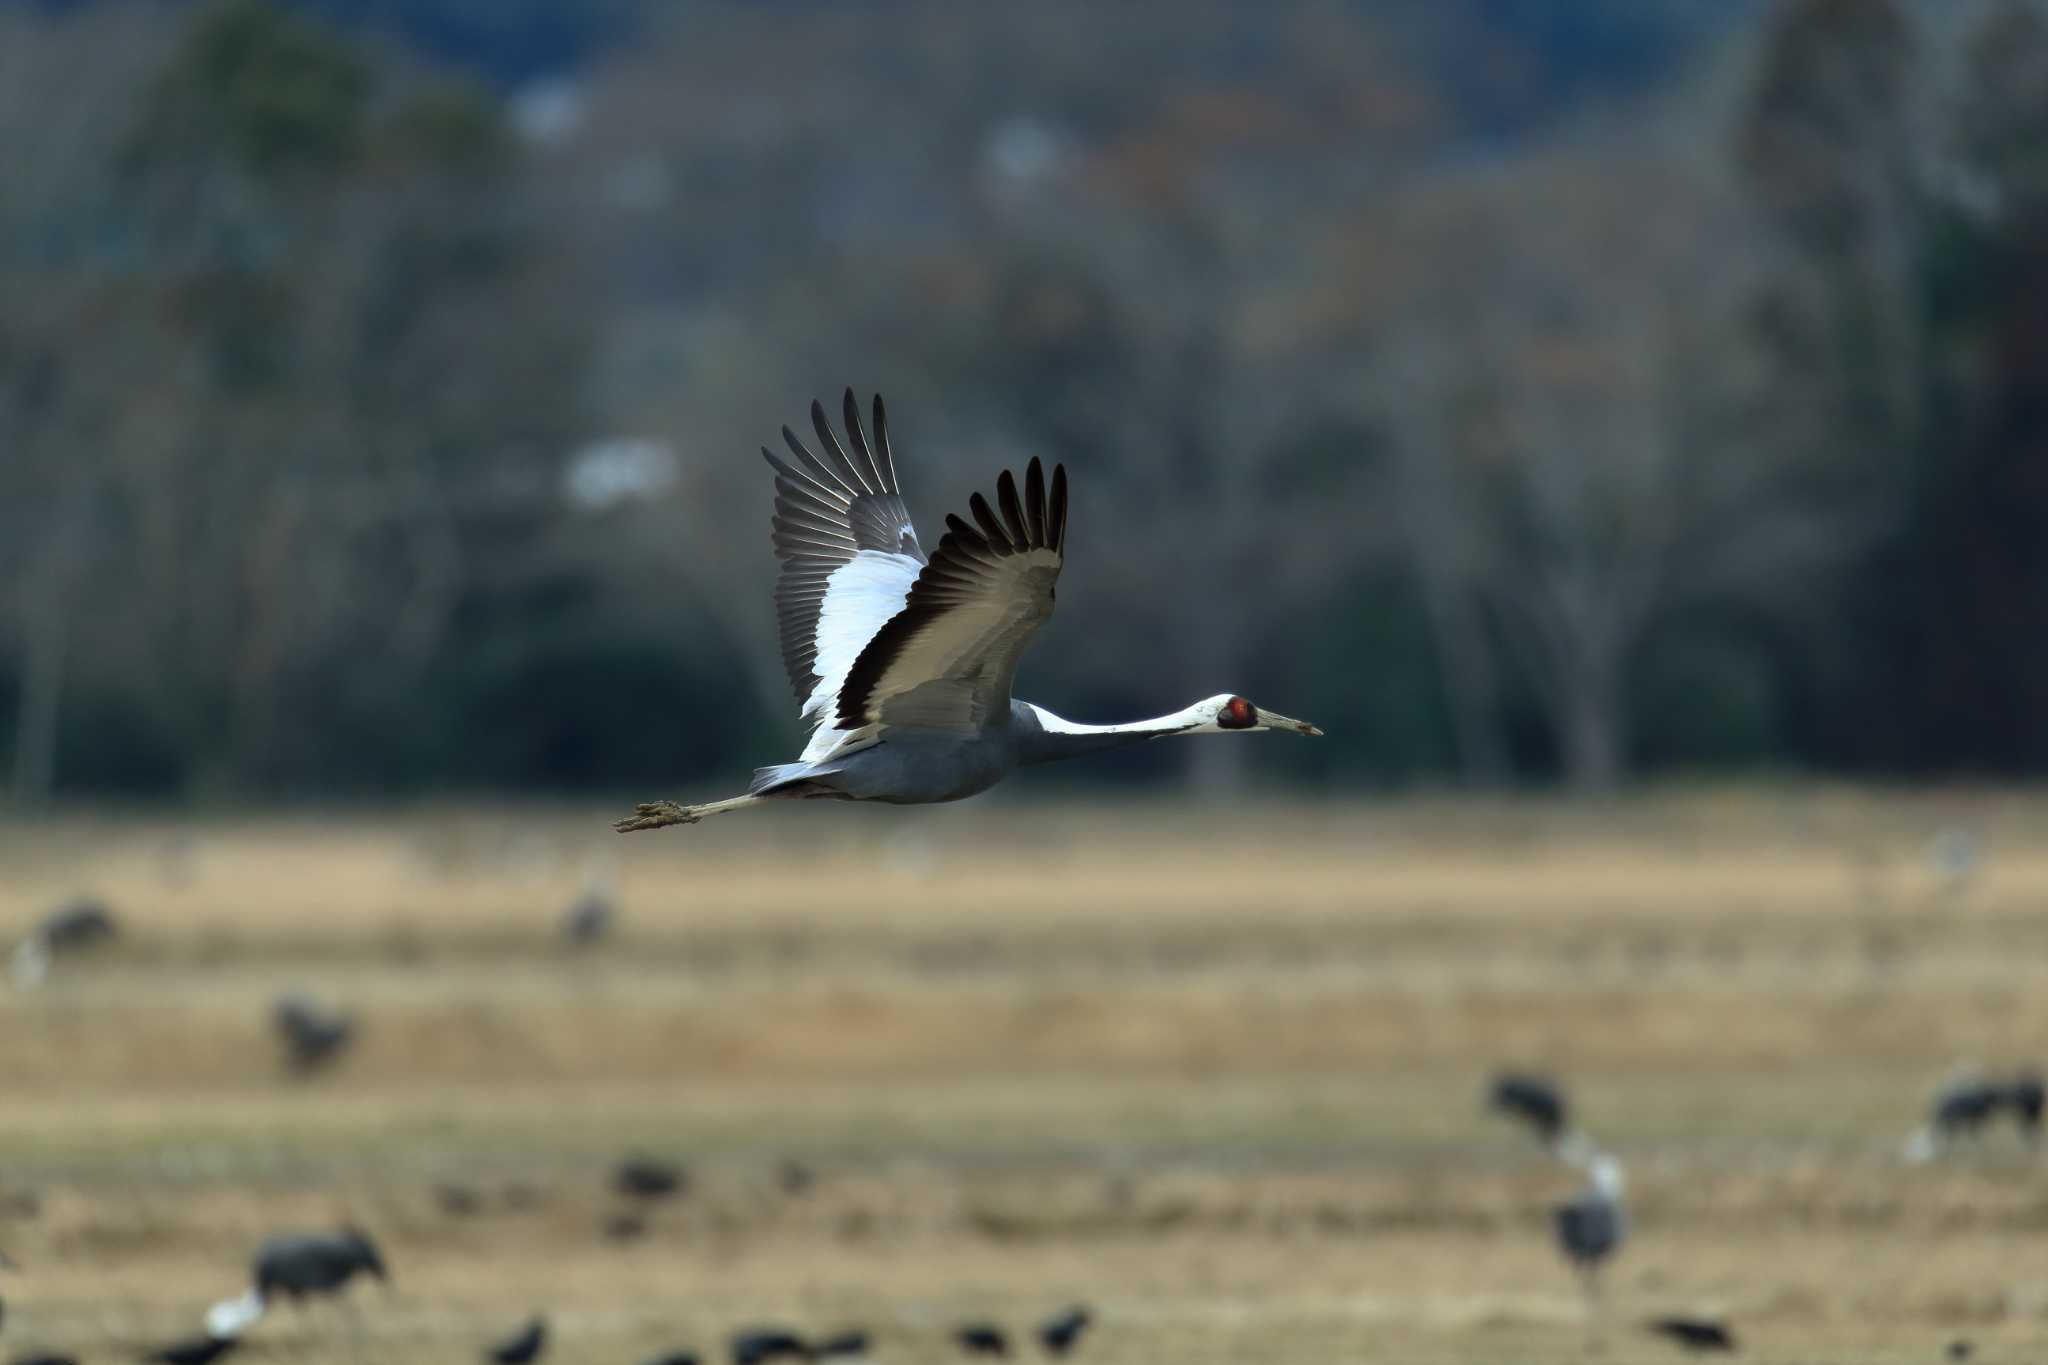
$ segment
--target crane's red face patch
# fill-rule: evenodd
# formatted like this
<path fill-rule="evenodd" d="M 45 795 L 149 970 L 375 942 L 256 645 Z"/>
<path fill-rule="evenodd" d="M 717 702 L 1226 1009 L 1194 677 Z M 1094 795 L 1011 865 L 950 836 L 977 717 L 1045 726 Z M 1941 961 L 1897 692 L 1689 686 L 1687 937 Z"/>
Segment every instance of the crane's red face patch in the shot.
<path fill-rule="evenodd" d="M 1220 709 L 1216 722 L 1219 728 L 1228 730 L 1251 728 L 1256 722 L 1256 710 L 1248 700 L 1240 696 L 1234 696 Z"/>

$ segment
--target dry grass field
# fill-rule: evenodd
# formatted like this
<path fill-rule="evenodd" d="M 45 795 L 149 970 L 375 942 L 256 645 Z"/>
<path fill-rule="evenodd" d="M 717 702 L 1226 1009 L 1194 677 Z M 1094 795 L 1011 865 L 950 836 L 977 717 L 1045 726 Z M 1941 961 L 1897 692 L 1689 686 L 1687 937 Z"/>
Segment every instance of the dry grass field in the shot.
<path fill-rule="evenodd" d="M 2048 1362 L 2048 1168 L 2006 1128 L 1932 1166 L 1904 1165 L 1898 1147 L 1952 1067 L 2048 1064 L 2048 800 L 1993 792 L 1896 797 L 1803 789 L 1653 795 L 1611 807 L 1433 802 L 1246 808 L 969 805 L 920 813 L 800 807 L 621 841 L 598 810 L 436 811 L 217 822 L 106 815 L 0 828 L 0 932 L 15 934 L 70 891 L 95 890 L 123 919 L 120 943 L 56 966 L 41 989 L 0 991 L 0 1237 L 5 1357 L 44 1347 L 113 1362 L 195 1327 L 206 1305 L 241 1289 L 251 1249 L 268 1230 L 357 1221 L 385 1245 L 396 1283 L 262 1322 L 239 1359 L 462 1363 L 538 1309 L 555 1325 L 554 1361 L 628 1364 L 689 1344 L 722 1361 L 727 1332 L 750 1322 L 873 1329 L 881 1361 L 953 1361 L 948 1328 L 971 1316 L 1021 1327 L 1077 1299 L 1101 1314 L 1077 1358 L 1095 1362 L 1676 1360 L 1636 1324 L 1660 1311 L 1725 1311 L 1754 1361 L 1932 1361 L 1966 1338 L 1979 1362 Z M 1489 1073 L 1507 1063 L 1550 1069 L 1569 1082 L 1586 1127 L 1628 1165 L 1633 1236 L 1614 1266 L 1597 1350 L 1576 1285 L 1551 1247 L 1548 1211 L 1577 1179 L 1479 1104 Z M 360 1012 L 361 1044 L 326 1075 L 288 1079 L 267 1028 L 270 1001 L 298 988 Z M 633 1151 L 685 1161 L 693 1184 L 626 1244 L 605 1239 L 611 1164 Z M 622 909 L 610 940 L 571 949 L 557 922 L 592 867 L 615 875 Z M 1942 827 L 1969 829 L 1983 852 L 1976 876 L 1945 880 L 1928 847 Z M 475 1212 L 444 1210 L 449 1185 L 476 1196 Z M 787 1161 L 815 1174 L 808 1189 L 784 1188 Z"/>

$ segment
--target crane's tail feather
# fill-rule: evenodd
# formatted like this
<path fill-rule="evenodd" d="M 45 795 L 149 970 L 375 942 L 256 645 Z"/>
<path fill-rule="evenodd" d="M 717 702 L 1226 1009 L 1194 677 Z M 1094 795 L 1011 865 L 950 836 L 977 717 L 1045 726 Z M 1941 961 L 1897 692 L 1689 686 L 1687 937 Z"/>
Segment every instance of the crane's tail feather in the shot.
<path fill-rule="evenodd" d="M 697 823 L 707 816 L 731 812 L 761 803 L 765 798 L 750 794 L 687 807 L 668 800 L 639 804 L 633 816 L 615 822 L 613 828 L 620 833 L 629 833 Z"/>

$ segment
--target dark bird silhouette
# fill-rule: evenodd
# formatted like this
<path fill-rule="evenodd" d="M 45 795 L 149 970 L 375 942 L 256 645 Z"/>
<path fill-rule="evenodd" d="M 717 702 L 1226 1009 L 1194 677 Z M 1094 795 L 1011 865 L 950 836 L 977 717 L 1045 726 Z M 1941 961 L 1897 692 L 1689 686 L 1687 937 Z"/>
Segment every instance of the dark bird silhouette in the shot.
<path fill-rule="evenodd" d="M 695 1352 L 684 1350 L 661 1355 L 646 1361 L 643 1365 L 701 1365 L 700 1358 Z"/>
<path fill-rule="evenodd" d="M 490 1348 L 484 1357 L 496 1365 L 528 1365 L 541 1357 L 545 1350 L 547 1339 L 547 1325 L 543 1316 L 536 1315 L 512 1336 Z"/>
<path fill-rule="evenodd" d="M 281 1045 L 286 1068 L 295 1075 L 310 1075 L 339 1058 L 354 1040 L 355 1022 L 350 1015 L 325 1008 L 305 995 L 291 994 L 277 999 L 272 1010 L 272 1025 Z"/>
<path fill-rule="evenodd" d="M 1086 1306 L 1076 1305 L 1050 1318 L 1038 1327 L 1038 1336 L 1041 1344 L 1047 1353 L 1056 1356 L 1065 1356 L 1077 1345 L 1080 1337 L 1092 1321 L 1092 1312 Z"/>
<path fill-rule="evenodd" d="M 636 1155 L 623 1160 L 614 1172 L 612 1184 L 617 1193 L 631 1198 L 653 1200 L 679 1193 L 687 1186 L 687 1174 L 680 1166 Z"/>
<path fill-rule="evenodd" d="M 1904 1151 L 1908 1161 L 1930 1161 L 1957 1139 L 1976 1136 L 2007 1102 L 2007 1089 L 1978 1077 L 1950 1082 L 1936 1093 L 1926 1124 L 1909 1138 Z"/>
<path fill-rule="evenodd" d="M 280 1291 L 297 1301 L 308 1295 L 337 1295 L 359 1272 L 388 1283 L 390 1275 L 378 1249 L 364 1233 L 349 1226 L 330 1234 L 282 1234 L 266 1240 L 259 1248 L 252 1267 L 255 1293 L 266 1302 Z"/>
<path fill-rule="evenodd" d="M 208 1336 L 170 1344 L 141 1357 L 145 1365 L 206 1365 L 222 1358 L 239 1347 L 240 1343 L 237 1338 Z"/>
<path fill-rule="evenodd" d="M 954 1341 L 966 1354 L 978 1356 L 1008 1357 L 1009 1351 L 1007 1335 L 999 1328 L 990 1324 L 966 1324 L 955 1330 Z"/>
<path fill-rule="evenodd" d="M 18 986 L 31 989 L 43 981 L 53 959 L 59 955 L 70 955 L 96 946 L 117 936 L 117 920 L 106 902 L 94 896 L 80 895 L 65 901 L 45 915 L 15 949 L 8 968 Z"/>
<path fill-rule="evenodd" d="M 1681 1316 L 1666 1316 L 1647 1323 L 1647 1330 L 1670 1339 L 1688 1351 L 1701 1353 L 1714 1351 L 1733 1352 L 1738 1349 L 1734 1336 L 1724 1323 L 1714 1320 Z"/>
<path fill-rule="evenodd" d="M 734 1334 L 730 1342 L 731 1365 L 762 1365 L 783 1358 L 809 1360 L 812 1354 L 809 1344 L 803 1337 L 783 1329 L 769 1327 L 747 1329 Z"/>
<path fill-rule="evenodd" d="M 1494 1078 L 1488 1094 L 1487 1107 L 1522 1123 L 1547 1147 L 1568 1159 L 1576 1159 L 1584 1143 L 1571 1132 L 1569 1105 L 1562 1087 L 1550 1078 L 1529 1073 L 1503 1072 Z"/>
<path fill-rule="evenodd" d="M 71 1356 L 58 1354 L 35 1354 L 25 1356 L 15 1357 L 10 1365 L 78 1365 L 77 1359 Z"/>
<path fill-rule="evenodd" d="M 2044 1103 L 2048 1103 L 2048 1089 L 2040 1073 L 2029 1071 L 2018 1074 L 2006 1089 L 2006 1105 L 2011 1109 L 2024 1137 L 2030 1142 L 2038 1141 L 2043 1121 Z"/>
<path fill-rule="evenodd" d="M 48 913 L 39 923 L 35 932 L 50 949 L 58 951 L 73 950 L 98 944 L 117 936 L 118 928 L 116 917 L 107 902 L 97 896 L 81 895 L 65 901 Z"/>
<path fill-rule="evenodd" d="M 871 1344 L 870 1334 L 863 1330 L 851 1330 L 823 1338 L 812 1345 L 812 1356 L 817 1359 L 866 1355 Z"/>

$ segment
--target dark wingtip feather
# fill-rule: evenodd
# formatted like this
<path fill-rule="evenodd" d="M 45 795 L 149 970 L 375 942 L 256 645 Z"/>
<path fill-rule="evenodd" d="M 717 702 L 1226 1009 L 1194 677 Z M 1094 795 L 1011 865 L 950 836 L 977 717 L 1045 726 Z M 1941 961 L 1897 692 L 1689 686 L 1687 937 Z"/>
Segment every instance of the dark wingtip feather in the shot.
<path fill-rule="evenodd" d="M 986 538 L 978 531 L 969 525 L 956 514 L 948 513 L 946 519 L 946 524 L 950 535 L 958 538 L 965 547 L 985 551 L 992 548 Z"/>
<path fill-rule="evenodd" d="M 884 480 L 886 491 L 897 491 L 896 475 L 893 464 L 893 455 L 888 436 L 885 410 L 882 396 L 876 392 L 872 406 L 872 419 L 875 454 L 879 471 Z"/>
<path fill-rule="evenodd" d="M 1046 521 L 1046 499 L 1042 463 L 1035 455 L 1027 466 L 1024 500 L 1024 510 L 1028 519 L 1029 543 L 1035 546 L 1045 546 L 1049 544 Z"/>
<path fill-rule="evenodd" d="M 854 456 L 853 463 L 857 472 L 866 479 L 870 493 L 880 494 L 887 486 L 880 476 L 862 426 L 858 402 L 852 388 L 848 387 L 843 396 L 843 418 Z"/>
<path fill-rule="evenodd" d="M 997 485 L 998 501 L 1010 539 L 1014 545 L 1021 549 L 1030 546 L 1033 542 L 1018 494 L 1015 480 L 1011 472 L 1006 469 L 999 474 Z"/>
<path fill-rule="evenodd" d="M 1011 549 L 1009 538 L 984 496 L 977 491 L 971 495 L 969 501 L 970 509 L 990 545 L 999 550 Z"/>
<path fill-rule="evenodd" d="M 814 398 L 810 410 L 813 425 L 824 454 L 847 489 L 855 493 L 876 491 L 867 487 L 864 480 L 849 458 L 831 427 L 822 403 Z"/>
<path fill-rule="evenodd" d="M 1068 499 L 1067 494 L 1067 484 L 1063 463 L 1054 467 L 1048 514 L 1049 542 L 1054 551 L 1063 555 L 1067 524 Z"/>

